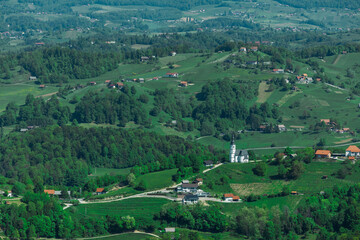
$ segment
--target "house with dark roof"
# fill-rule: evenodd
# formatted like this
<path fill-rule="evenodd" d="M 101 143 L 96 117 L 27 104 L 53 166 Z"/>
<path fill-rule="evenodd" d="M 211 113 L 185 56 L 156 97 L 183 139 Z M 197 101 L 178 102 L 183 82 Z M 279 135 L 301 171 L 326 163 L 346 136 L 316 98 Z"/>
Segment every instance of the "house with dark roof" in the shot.
<path fill-rule="evenodd" d="M 196 183 L 185 183 L 181 184 L 181 185 L 177 187 L 177 192 L 194 193 L 196 193 L 198 189 L 198 184 Z"/>
<path fill-rule="evenodd" d="M 199 197 L 195 195 L 189 194 L 187 196 L 186 194 L 182 201 L 183 204 L 194 204 L 198 203 L 199 199 Z"/>
<path fill-rule="evenodd" d="M 204 160 L 204 165 L 207 167 L 212 167 L 213 165 L 213 161 L 209 160 L 205 161 Z"/>
<path fill-rule="evenodd" d="M 238 158 L 238 162 L 245 163 L 245 162 L 249 162 L 249 155 L 247 150 L 236 150 L 236 153 L 235 154 Z"/>

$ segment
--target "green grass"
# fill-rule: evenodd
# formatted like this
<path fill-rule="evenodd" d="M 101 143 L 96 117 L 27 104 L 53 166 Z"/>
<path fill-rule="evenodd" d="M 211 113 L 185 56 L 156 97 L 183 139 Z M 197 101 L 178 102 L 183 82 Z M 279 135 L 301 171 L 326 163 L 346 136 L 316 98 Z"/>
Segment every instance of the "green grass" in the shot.
<path fill-rule="evenodd" d="M 52 93 L 57 91 L 56 87 L 49 86 L 44 89 L 40 89 L 39 86 L 31 82 L 26 82 L 28 83 L 8 84 L 1 84 L 0 87 L 0 112 L 5 110 L 6 107 L 8 103 L 13 102 L 19 105 L 20 105 L 24 104 L 26 96 L 29 94 L 31 94 L 35 96 L 40 96 L 46 94 Z"/>
<path fill-rule="evenodd" d="M 147 191 L 152 190 L 164 188 L 173 185 L 174 183 L 172 180 L 172 176 L 177 173 L 177 169 L 169 169 L 171 170 L 166 170 L 157 172 L 149 173 L 141 176 L 136 179 L 135 185 L 136 185 L 141 181 L 143 180 L 147 185 Z"/>
<path fill-rule="evenodd" d="M 162 206 L 170 201 L 165 199 L 157 198 L 136 198 L 132 199 L 125 199 L 125 200 L 106 203 L 88 204 L 81 204 L 75 207 L 71 207 L 74 209 L 75 213 L 83 216 L 98 217 L 109 215 L 112 216 L 131 216 L 137 219 L 145 219 L 151 221 L 154 214 L 160 211 Z"/>
<path fill-rule="evenodd" d="M 335 185 L 343 186 L 349 184 L 355 184 L 360 182 L 359 168 L 355 168 L 355 172 L 344 179 L 339 179 L 331 175 L 344 166 L 338 162 L 329 163 L 321 162 L 314 162 L 305 165 L 305 172 L 301 175 L 299 179 L 290 181 L 282 180 L 277 180 L 276 176 L 278 167 L 273 165 L 268 165 L 266 175 L 262 177 L 253 174 L 252 170 L 255 166 L 255 163 L 245 164 L 226 164 L 214 170 L 204 174 L 204 183 L 211 181 L 211 182 L 215 183 L 213 189 L 204 188 L 218 194 L 221 194 L 231 192 L 238 194 L 241 196 L 247 196 L 251 194 L 257 195 L 270 194 L 276 194 L 281 192 L 284 186 L 288 186 L 291 191 L 296 191 L 305 195 L 312 194 L 316 194 L 323 190 L 331 188 Z M 222 185 L 217 183 L 221 177 L 225 175 L 229 177 L 229 184 Z M 328 179 L 322 179 L 323 175 L 328 175 Z"/>

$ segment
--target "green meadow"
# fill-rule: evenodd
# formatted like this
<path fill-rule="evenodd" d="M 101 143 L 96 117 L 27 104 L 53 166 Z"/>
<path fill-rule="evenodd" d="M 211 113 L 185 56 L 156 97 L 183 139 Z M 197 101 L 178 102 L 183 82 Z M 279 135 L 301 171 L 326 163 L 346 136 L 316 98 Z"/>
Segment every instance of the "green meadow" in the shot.
<path fill-rule="evenodd" d="M 154 214 L 160 211 L 162 206 L 170 201 L 165 199 L 157 198 L 135 198 L 131 199 L 127 199 L 119 201 L 104 203 L 85 204 L 81 204 L 75 207 L 70 208 L 76 214 L 79 214 L 85 217 L 89 216 L 94 217 L 100 217 L 108 215 L 113 216 L 131 216 L 137 219 L 145 219 L 151 221 Z"/>
<path fill-rule="evenodd" d="M 255 163 L 243 164 L 225 164 L 214 170 L 202 175 L 204 177 L 205 189 L 217 194 L 222 194 L 231 192 L 242 196 L 272 194 L 277 194 L 281 192 L 284 186 L 286 186 L 291 190 L 305 195 L 314 194 L 319 194 L 320 192 L 331 188 L 335 185 L 341 186 L 355 184 L 360 182 L 360 175 L 357 173 L 360 171 L 357 166 L 352 174 L 343 179 L 336 178 L 333 174 L 338 170 L 344 166 L 339 162 L 325 163 L 327 162 L 313 162 L 309 164 L 305 164 L 305 172 L 296 180 L 279 180 L 277 177 L 277 172 L 278 166 L 271 165 L 267 164 L 267 171 L 264 177 L 256 176 L 252 170 L 256 165 Z M 227 175 L 228 179 L 228 183 L 223 184 L 219 182 L 220 178 Z M 214 183 L 212 189 L 208 188 L 205 182 L 210 182 Z M 321 179 L 326 175 L 328 179 Z"/>

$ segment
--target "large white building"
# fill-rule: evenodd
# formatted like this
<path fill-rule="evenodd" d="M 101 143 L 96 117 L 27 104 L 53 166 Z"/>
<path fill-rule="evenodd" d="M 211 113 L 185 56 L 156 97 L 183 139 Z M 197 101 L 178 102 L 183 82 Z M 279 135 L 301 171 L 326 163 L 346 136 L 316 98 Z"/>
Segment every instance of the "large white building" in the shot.
<path fill-rule="evenodd" d="M 247 151 L 248 150 L 236 150 L 236 147 L 234 139 L 233 139 L 231 143 L 230 148 L 229 161 L 232 163 L 248 163 L 249 161 L 249 155 Z"/>

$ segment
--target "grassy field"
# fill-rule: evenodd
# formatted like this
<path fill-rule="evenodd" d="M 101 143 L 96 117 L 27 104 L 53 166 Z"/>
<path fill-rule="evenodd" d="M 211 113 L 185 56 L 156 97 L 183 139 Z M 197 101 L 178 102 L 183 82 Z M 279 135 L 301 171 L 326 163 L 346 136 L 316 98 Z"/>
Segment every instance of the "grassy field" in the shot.
<path fill-rule="evenodd" d="M 165 199 L 155 198 L 135 198 L 133 199 L 125 199 L 125 200 L 106 203 L 88 204 L 84 204 L 74 207 L 75 214 L 79 214 L 83 216 L 99 217 L 108 215 L 113 216 L 131 216 L 137 219 L 145 219 L 151 221 L 154 214 L 160 211 L 162 206 L 170 201 Z"/>
<path fill-rule="evenodd" d="M 140 181 L 144 181 L 147 185 L 147 190 L 152 190 L 164 188 L 170 186 L 174 183 L 172 180 L 172 176 L 177 173 L 177 169 L 172 169 L 168 170 L 150 173 L 141 176 L 136 179 L 136 181 L 135 185 L 137 185 Z"/>
<path fill-rule="evenodd" d="M 290 190 L 305 194 L 316 194 L 323 190 L 331 188 L 335 185 L 340 185 L 355 184 L 360 182 L 360 175 L 356 173 L 348 176 L 344 179 L 339 179 L 331 175 L 344 166 L 338 162 L 330 163 L 318 162 L 314 162 L 305 165 L 305 172 L 299 179 L 289 181 L 281 180 L 277 180 L 277 166 L 268 165 L 266 175 L 262 177 L 254 175 L 252 171 L 255 165 L 254 163 L 248 164 L 226 164 L 204 175 L 204 182 L 210 181 L 214 183 L 213 189 L 206 189 L 216 193 L 221 194 L 223 193 L 232 192 L 242 196 L 270 194 L 275 194 L 280 193 L 285 184 Z M 225 175 L 229 177 L 229 184 L 220 184 L 219 179 Z M 328 176 L 328 179 L 321 179 L 324 175 Z"/>

